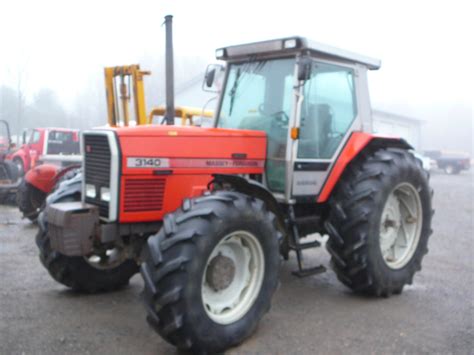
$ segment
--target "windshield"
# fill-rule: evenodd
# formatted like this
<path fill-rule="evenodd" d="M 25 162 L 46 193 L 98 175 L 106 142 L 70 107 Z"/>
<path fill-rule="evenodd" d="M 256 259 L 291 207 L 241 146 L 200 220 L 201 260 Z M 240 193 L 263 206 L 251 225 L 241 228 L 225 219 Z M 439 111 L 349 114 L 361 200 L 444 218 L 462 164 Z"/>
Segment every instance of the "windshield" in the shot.
<path fill-rule="evenodd" d="M 295 59 L 291 58 L 250 62 L 239 64 L 231 64 L 222 104 L 219 116 L 218 127 L 229 128 L 266 130 L 269 118 L 283 115 L 286 121 L 290 114 L 294 66 Z"/>
<path fill-rule="evenodd" d="M 224 128 L 261 130 L 266 132 L 268 139 L 266 172 L 268 185 L 272 190 L 282 192 L 284 188 L 286 144 L 288 135 L 288 124 L 293 102 L 293 91 L 295 62 L 295 58 L 285 59 L 263 60 L 230 65 L 222 103 L 218 118 L 217 126 Z"/>

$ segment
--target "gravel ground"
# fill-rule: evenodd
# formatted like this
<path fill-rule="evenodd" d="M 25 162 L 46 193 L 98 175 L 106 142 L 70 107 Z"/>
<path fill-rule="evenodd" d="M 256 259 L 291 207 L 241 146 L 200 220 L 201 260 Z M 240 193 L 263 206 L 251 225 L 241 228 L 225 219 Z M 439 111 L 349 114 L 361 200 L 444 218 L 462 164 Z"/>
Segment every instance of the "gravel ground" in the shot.
<path fill-rule="evenodd" d="M 424 260 L 423 269 L 415 278 L 414 285 L 406 288 L 402 295 L 384 299 L 371 299 L 354 295 L 338 282 L 333 271 L 303 279 L 291 277 L 291 271 L 295 266 L 294 257 L 281 268 L 281 286 L 274 296 L 272 310 L 261 322 L 256 333 L 239 347 L 231 350 L 227 354 L 347 354 L 415 353 L 438 354 L 473 354 L 473 202 L 473 174 L 468 172 L 454 177 L 433 172 L 432 185 L 435 190 L 435 215 L 429 253 Z M 53 281 L 39 262 L 34 238 L 37 227 L 21 219 L 15 207 L 0 206 L 0 354 L 90 354 L 176 354 L 176 350 L 158 337 L 145 322 L 145 312 L 138 298 L 143 285 L 139 275 L 133 278 L 129 287 L 121 291 L 103 295 L 77 295 Z M 311 253 L 314 258 L 307 258 L 328 265 L 329 258 L 323 249 Z"/>

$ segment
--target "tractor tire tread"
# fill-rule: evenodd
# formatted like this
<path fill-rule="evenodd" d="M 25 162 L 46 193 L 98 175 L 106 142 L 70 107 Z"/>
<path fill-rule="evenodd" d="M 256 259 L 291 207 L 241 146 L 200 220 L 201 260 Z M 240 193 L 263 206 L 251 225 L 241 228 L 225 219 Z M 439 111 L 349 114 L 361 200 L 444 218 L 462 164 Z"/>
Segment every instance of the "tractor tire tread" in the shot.
<path fill-rule="evenodd" d="M 222 339 L 203 339 L 196 335 L 200 325 L 187 314 L 185 301 L 186 295 L 187 276 L 191 259 L 197 257 L 200 244 L 222 217 L 237 215 L 241 209 L 247 213 L 258 214 L 273 226 L 279 244 L 282 235 L 277 228 L 277 221 L 273 213 L 268 211 L 263 201 L 233 191 L 218 191 L 213 193 L 183 202 L 181 208 L 165 217 L 166 223 L 162 229 L 156 235 L 149 238 L 146 247 L 150 252 L 145 252 L 146 257 L 141 269 L 145 285 L 144 299 L 148 316 L 147 320 L 153 327 L 165 340 L 181 349 L 187 349 L 195 353 L 224 351 L 228 347 L 237 345 L 250 335 L 256 324 L 251 324 L 245 331 L 245 335 L 238 337 L 230 337 L 231 341 L 223 347 Z M 270 299 L 264 299 L 263 314 L 270 309 Z M 271 285 L 269 293 L 273 294 L 278 284 L 277 279 Z M 158 253 L 153 249 L 160 249 L 162 259 L 152 255 Z M 279 264 L 281 259 L 277 253 Z"/>
<path fill-rule="evenodd" d="M 326 246 L 331 256 L 331 265 L 338 279 L 356 292 L 369 295 L 388 297 L 392 295 L 401 293 L 405 284 L 411 284 L 413 280 L 413 275 L 421 269 L 421 262 L 423 257 L 427 252 L 427 242 L 431 232 L 430 226 L 432 213 L 431 204 L 432 189 L 428 185 L 428 175 L 421 173 L 422 169 L 414 155 L 404 149 L 392 148 L 380 148 L 363 155 L 356 159 L 342 176 L 330 198 L 330 212 L 325 224 L 326 229 L 330 236 Z M 410 261 L 404 268 L 405 273 L 394 276 L 387 271 L 378 269 L 374 257 L 374 238 L 379 236 L 371 236 L 368 230 L 377 230 L 370 227 L 375 225 L 374 211 L 380 210 L 381 190 L 390 188 L 390 182 L 394 175 L 416 180 L 421 186 L 419 192 L 423 202 L 423 226 L 422 233 L 416 252 Z M 425 207 L 429 208 L 429 212 L 425 214 Z"/>

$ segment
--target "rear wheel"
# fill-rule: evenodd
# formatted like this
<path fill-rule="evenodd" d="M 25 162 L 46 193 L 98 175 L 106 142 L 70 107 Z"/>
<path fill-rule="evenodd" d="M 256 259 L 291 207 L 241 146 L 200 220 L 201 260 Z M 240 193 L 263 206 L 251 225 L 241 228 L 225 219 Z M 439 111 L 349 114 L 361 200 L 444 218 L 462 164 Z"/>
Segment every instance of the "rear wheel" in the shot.
<path fill-rule="evenodd" d="M 236 345 L 252 334 L 262 316 L 269 310 L 271 298 L 277 286 L 280 260 L 279 251 L 279 240 L 281 235 L 278 231 L 275 217 L 261 200 L 235 192 L 219 192 L 184 202 L 182 208 L 165 217 L 163 227 L 157 235 L 149 238 L 145 250 L 146 259 L 141 268 L 145 284 L 145 301 L 148 312 L 148 320 L 163 338 L 179 348 L 190 349 L 195 352 L 219 352 Z"/>
<path fill-rule="evenodd" d="M 407 151 L 399 149 L 381 149 L 363 156 L 353 163 L 344 174 L 330 200 L 331 210 L 325 227 L 331 236 L 326 246 L 331 255 L 331 263 L 340 281 L 355 291 L 371 295 L 384 296 L 402 292 L 404 285 L 412 283 L 414 274 L 421 269 L 421 263 L 424 256 L 428 251 L 427 244 L 431 231 L 431 218 L 432 214 L 431 201 L 432 191 L 428 184 L 428 176 L 414 156 Z"/>

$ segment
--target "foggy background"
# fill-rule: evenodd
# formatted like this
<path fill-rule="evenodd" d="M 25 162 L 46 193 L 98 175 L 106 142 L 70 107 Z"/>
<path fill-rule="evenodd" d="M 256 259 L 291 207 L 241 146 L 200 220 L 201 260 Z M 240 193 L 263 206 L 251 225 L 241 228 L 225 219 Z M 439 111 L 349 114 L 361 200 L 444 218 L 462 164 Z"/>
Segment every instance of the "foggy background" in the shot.
<path fill-rule="evenodd" d="M 1 1 L 0 30 L 2 34 L 2 45 L 0 53 L 0 119 L 8 120 L 15 135 L 27 127 L 60 126 L 84 129 L 105 124 L 107 119 L 103 67 L 139 63 L 143 69 L 152 71 L 152 76 L 145 78 L 148 109 L 164 102 L 164 34 L 163 18 L 167 13 L 174 16 L 175 75 L 177 92 L 201 79 L 207 64 L 214 61 L 214 50 L 222 46 L 301 34 L 313 40 L 381 59 L 382 69 L 369 73 L 369 86 L 373 108 L 423 120 L 422 148 L 465 151 L 474 156 L 472 113 L 473 90 L 472 59 L 472 40 L 471 7 L 469 1 L 296 1 L 147 1 L 143 0 L 106 2 L 90 1 Z"/>

